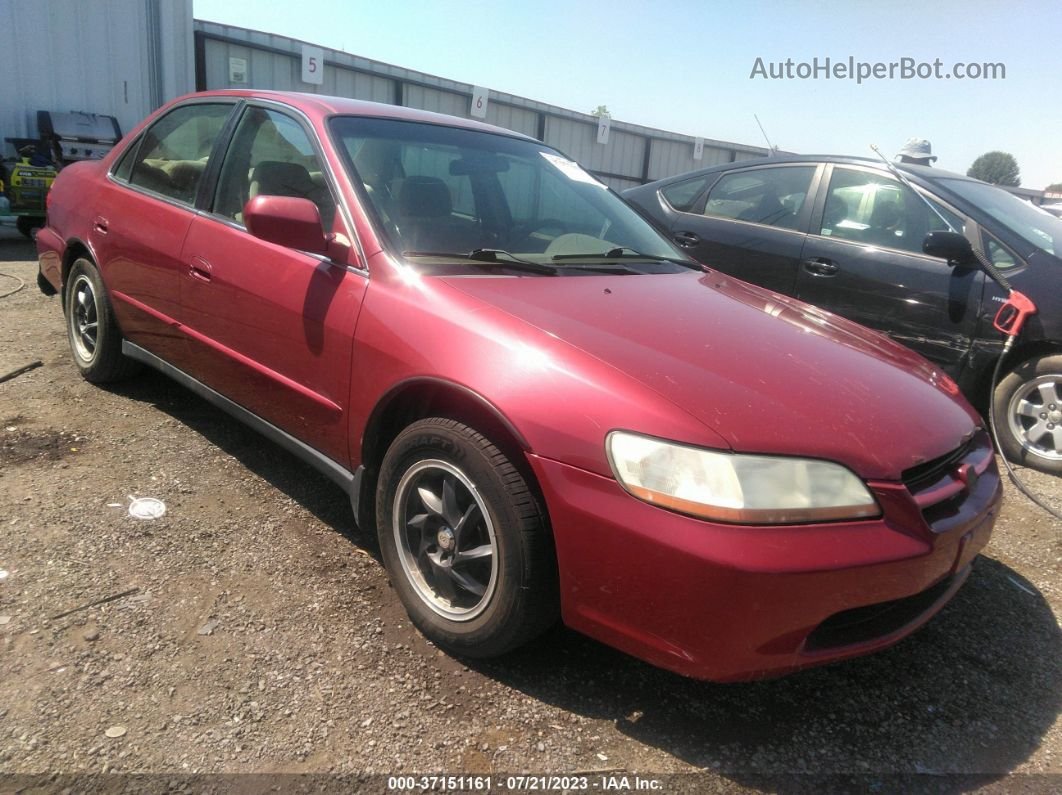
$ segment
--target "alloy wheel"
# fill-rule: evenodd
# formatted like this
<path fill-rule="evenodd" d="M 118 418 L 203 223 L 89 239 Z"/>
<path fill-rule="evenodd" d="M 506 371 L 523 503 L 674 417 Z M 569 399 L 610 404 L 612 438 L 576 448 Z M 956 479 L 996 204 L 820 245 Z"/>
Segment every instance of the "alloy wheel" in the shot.
<path fill-rule="evenodd" d="M 92 361 L 97 349 L 99 321 L 99 310 L 96 296 L 90 279 L 84 274 L 80 274 L 72 284 L 70 293 L 71 297 L 70 314 L 71 337 L 77 355 L 86 363 Z"/>
<path fill-rule="evenodd" d="M 1062 375 L 1046 374 L 1032 379 L 1023 384 L 1010 399 L 1007 413 L 1010 431 L 1023 448 L 1032 454 L 1053 461 L 1062 461 Z"/>
<path fill-rule="evenodd" d="M 496 588 L 498 551 L 495 530 L 483 499 L 475 485 L 461 470 L 446 461 L 429 459 L 417 462 L 406 471 L 397 487 L 392 522 L 396 545 L 403 570 L 420 599 L 435 613 L 453 621 L 469 621 L 481 614 L 487 607 Z"/>

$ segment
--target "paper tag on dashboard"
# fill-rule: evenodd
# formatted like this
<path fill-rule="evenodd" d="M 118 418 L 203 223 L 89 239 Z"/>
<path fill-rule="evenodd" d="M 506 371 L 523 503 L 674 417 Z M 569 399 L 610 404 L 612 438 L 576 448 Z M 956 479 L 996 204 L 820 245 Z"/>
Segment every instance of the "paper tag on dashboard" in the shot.
<path fill-rule="evenodd" d="M 540 155 L 570 179 L 574 181 L 582 182 L 604 188 L 605 186 L 591 175 L 575 162 L 553 154 L 542 152 Z"/>

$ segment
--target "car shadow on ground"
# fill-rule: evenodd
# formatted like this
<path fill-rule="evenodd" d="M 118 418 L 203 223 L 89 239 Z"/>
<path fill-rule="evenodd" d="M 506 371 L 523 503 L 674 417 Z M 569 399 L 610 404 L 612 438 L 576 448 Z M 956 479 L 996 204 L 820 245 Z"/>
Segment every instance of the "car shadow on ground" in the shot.
<path fill-rule="evenodd" d="M 525 648 L 494 661 L 464 661 L 472 669 L 543 702 L 591 719 L 610 721 L 623 735 L 745 786 L 789 792 L 835 791 L 838 787 L 864 791 L 961 791 L 985 784 L 1014 770 L 1036 750 L 1062 710 L 1062 632 L 1047 602 L 1032 584 L 998 561 L 982 556 L 975 563 L 972 575 L 953 601 L 923 629 L 893 648 L 875 655 L 762 682 L 722 685 L 689 680 L 654 668 L 559 626 Z M 343 491 L 305 464 L 162 375 L 152 372 L 110 388 L 117 394 L 151 404 L 188 426 L 360 547 L 378 557 L 374 534 L 358 531 Z M 696 606 L 691 606 L 690 621 L 696 621 Z"/>
<path fill-rule="evenodd" d="M 319 520 L 378 557 L 374 534 L 361 533 L 356 525 L 348 496 L 340 487 L 295 456 L 268 440 L 206 401 L 155 370 L 145 369 L 129 380 L 102 386 L 113 393 L 152 405 L 190 428 L 221 450 L 239 460 L 241 464 L 311 512 Z"/>

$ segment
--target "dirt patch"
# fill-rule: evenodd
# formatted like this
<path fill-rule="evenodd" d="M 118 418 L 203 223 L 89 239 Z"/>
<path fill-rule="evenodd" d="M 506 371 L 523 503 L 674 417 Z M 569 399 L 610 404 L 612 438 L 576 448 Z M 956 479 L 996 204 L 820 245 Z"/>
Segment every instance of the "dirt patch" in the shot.
<path fill-rule="evenodd" d="M 57 461 L 71 455 L 77 455 L 88 441 L 83 437 L 61 431 L 47 430 L 34 431 L 23 430 L 13 423 L 7 422 L 0 433 L 0 465 L 14 465 L 36 460 Z"/>

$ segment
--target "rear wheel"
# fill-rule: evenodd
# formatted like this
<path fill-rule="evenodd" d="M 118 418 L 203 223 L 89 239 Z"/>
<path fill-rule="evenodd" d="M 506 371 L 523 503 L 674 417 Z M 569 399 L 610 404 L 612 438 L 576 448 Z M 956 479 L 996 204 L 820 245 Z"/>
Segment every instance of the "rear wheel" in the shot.
<path fill-rule="evenodd" d="M 1001 380 L 995 391 L 992 409 L 1001 447 L 1009 460 L 1052 474 L 1062 474 L 1062 354 L 1032 358 L 1022 363 Z"/>
<path fill-rule="evenodd" d="M 41 217 L 27 216 L 18 216 L 16 220 L 16 226 L 19 232 L 29 239 L 34 239 L 37 231 L 45 225 L 45 218 Z"/>
<path fill-rule="evenodd" d="M 378 531 L 381 552 L 392 581 L 414 625 L 432 641 L 454 653 L 472 657 L 496 656 L 519 646 L 549 627 L 557 619 L 557 592 L 554 555 L 542 509 L 523 476 L 501 450 L 472 428 L 451 419 L 431 418 L 413 423 L 398 435 L 387 452 L 380 473 L 377 500 Z"/>
<path fill-rule="evenodd" d="M 84 378 L 92 383 L 102 383 L 120 380 L 132 375 L 138 368 L 138 364 L 121 353 L 121 335 L 114 317 L 110 302 L 96 266 L 89 259 L 81 258 L 74 263 L 68 276 L 64 306 L 66 317 L 68 337 L 74 361 Z"/>

